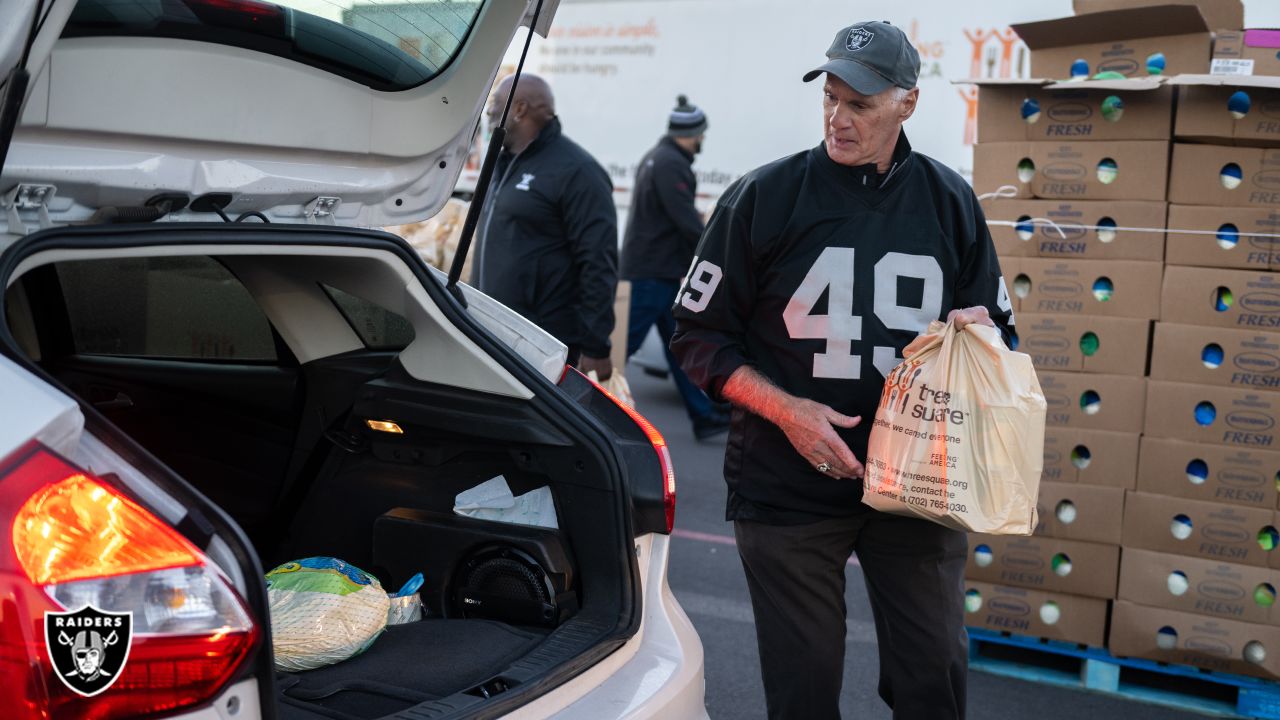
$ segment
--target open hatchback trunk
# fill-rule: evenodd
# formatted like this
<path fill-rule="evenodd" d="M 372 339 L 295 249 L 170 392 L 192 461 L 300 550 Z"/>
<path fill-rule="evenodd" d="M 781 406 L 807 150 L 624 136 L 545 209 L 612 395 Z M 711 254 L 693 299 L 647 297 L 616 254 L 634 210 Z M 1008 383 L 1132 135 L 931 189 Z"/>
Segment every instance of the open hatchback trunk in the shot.
<path fill-rule="evenodd" d="M 237 565 L 221 569 L 242 581 L 241 591 L 264 641 L 269 637 L 263 571 L 283 563 L 318 556 L 336 557 L 377 576 L 390 593 L 417 572 L 424 573 L 424 620 L 388 628 L 360 656 L 304 672 L 273 672 L 268 642 L 240 667 L 240 676 L 256 676 L 266 704 L 286 718 L 489 717 L 526 702 L 613 653 L 639 627 L 642 585 L 637 536 L 668 531 L 663 478 L 669 473 L 645 428 L 577 372 L 563 370 L 563 347 L 527 333 L 524 360 L 470 315 L 400 240 L 377 232 L 252 224 L 154 224 L 44 231 L 22 240 L 0 258 L 0 275 L 6 279 L 4 350 L 81 401 L 89 432 L 148 474 L 197 491 L 189 506 L 201 520 L 174 523 L 198 547 L 216 540 L 239 548 Z M 546 487 L 554 500 L 554 515 L 541 527 L 455 515 L 456 494 L 501 476 L 515 495 Z M 536 370 L 539 358 L 560 363 L 554 379 Z M 88 471 L 106 479 L 116 467 L 90 464 Z"/>
<path fill-rule="evenodd" d="M 665 585 L 665 559 L 649 569 L 645 537 L 669 532 L 675 485 L 665 447 L 653 428 L 565 365 L 565 347 L 514 313 L 464 286 L 456 294 L 398 237 L 348 226 L 378 226 L 424 220 L 443 206 L 469 153 L 481 108 L 505 50 L 522 21 L 545 31 L 557 3 L 519 0 L 349 4 L 327 19 L 304 11 L 321 3 L 242 0 L 0 0 L 6 23 L 0 28 L 1 130 L 0 213 L 0 359 L 66 393 L 89 441 L 40 441 L 194 547 L 237 598 L 256 633 L 216 684 L 164 702 L 124 699 L 93 717 L 117 717 L 200 708 L 220 689 L 252 680 L 263 718 L 496 717 L 528 704 L 600 662 L 638 633 L 644 584 Z M 315 555 L 337 557 L 378 577 L 388 592 L 423 572 L 424 620 L 388 627 L 363 654 L 303 673 L 275 670 L 264 569 Z M 456 515 L 458 493 L 500 476 L 515 495 L 546 488 L 555 514 L 538 527 Z M 125 580 L 106 576 L 88 585 L 49 583 L 42 592 L 65 606 L 85 597 L 110 605 Z M 108 698 L 148 685 L 147 677 L 121 680 L 101 697 Z M 144 645 L 177 630 L 150 618 Z M 152 652 L 145 672 L 176 671 Z"/>

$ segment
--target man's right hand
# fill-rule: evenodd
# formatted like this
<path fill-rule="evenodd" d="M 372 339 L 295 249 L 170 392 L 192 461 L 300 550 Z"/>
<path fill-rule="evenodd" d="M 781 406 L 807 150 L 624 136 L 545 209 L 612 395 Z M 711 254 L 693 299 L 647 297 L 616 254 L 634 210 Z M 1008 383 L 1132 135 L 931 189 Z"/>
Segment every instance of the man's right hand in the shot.
<path fill-rule="evenodd" d="M 782 430 L 798 453 L 816 469 L 825 464 L 830 467 L 824 473 L 830 477 L 861 479 L 864 473 L 864 467 L 837 433 L 834 427 L 851 428 L 860 424 L 862 418 L 846 416 L 823 404 L 786 393 L 752 367 L 744 365 L 736 369 L 723 386 L 722 393 L 726 399 L 772 422 Z"/>
<path fill-rule="evenodd" d="M 863 465 L 836 432 L 835 427 L 852 428 L 860 425 L 861 417 L 852 417 L 844 415 L 824 404 L 802 398 L 793 398 L 782 413 L 774 421 L 799 453 L 817 469 L 825 462 L 831 468 L 825 473 L 831 477 L 861 479 L 864 473 Z"/>

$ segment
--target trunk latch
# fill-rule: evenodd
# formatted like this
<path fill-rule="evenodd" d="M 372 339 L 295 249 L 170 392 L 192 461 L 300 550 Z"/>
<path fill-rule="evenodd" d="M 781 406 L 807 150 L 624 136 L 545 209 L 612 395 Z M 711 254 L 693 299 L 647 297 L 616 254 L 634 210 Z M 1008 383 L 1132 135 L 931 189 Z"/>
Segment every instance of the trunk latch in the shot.
<path fill-rule="evenodd" d="M 334 225 L 336 209 L 341 203 L 341 199 L 336 197 L 319 196 L 304 205 L 304 216 L 309 223 L 325 224 Z"/>
<path fill-rule="evenodd" d="M 19 211 L 36 211 L 40 229 L 46 229 L 52 226 L 48 210 L 48 204 L 56 193 L 56 187 L 52 185 L 34 184 L 20 184 L 0 197 L 0 207 L 6 211 L 9 234 L 22 236 L 28 233 Z"/>

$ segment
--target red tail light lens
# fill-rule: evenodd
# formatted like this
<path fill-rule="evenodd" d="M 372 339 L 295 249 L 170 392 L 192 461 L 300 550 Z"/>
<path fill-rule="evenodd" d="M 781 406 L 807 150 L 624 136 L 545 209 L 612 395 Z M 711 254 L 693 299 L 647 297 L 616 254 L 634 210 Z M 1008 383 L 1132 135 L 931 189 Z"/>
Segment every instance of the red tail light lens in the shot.
<path fill-rule="evenodd" d="M 12 520 L 8 542 L 0 545 L 0 719 L 61 718 L 107 720 L 174 711 L 206 704 L 228 683 L 257 643 L 260 635 L 233 586 L 203 554 L 175 530 L 108 482 L 83 471 L 34 443 L 0 465 L 0 512 Z M 78 610 L 86 606 L 113 613 L 131 612 L 132 633 L 125 662 L 106 689 L 89 698 L 75 693 L 59 676 L 45 638 L 45 613 Z"/>
<path fill-rule="evenodd" d="M 663 495 L 667 532 L 671 532 L 674 526 L 674 520 L 676 500 L 676 486 L 673 462 L 667 445 L 663 436 L 648 420 L 631 406 L 623 402 L 598 383 L 583 374 L 583 377 L 627 414 L 642 430 L 657 453 L 663 477 Z"/>
<path fill-rule="evenodd" d="M 31 582 L 40 585 L 192 565 L 200 563 L 199 552 L 175 531 L 152 518 L 140 507 L 118 492 L 82 474 L 76 473 L 59 482 L 46 486 L 26 500 L 13 522 L 13 544 L 19 561 Z"/>

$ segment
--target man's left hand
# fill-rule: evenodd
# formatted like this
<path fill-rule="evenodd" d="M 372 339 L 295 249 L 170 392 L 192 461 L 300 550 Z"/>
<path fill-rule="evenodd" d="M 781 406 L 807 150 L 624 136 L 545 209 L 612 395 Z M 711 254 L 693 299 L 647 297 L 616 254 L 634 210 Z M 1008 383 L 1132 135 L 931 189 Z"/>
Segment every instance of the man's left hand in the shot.
<path fill-rule="evenodd" d="M 598 358 L 594 358 L 583 355 L 580 358 L 578 369 L 584 374 L 588 374 L 592 371 L 596 372 L 598 382 L 602 383 L 606 381 L 611 377 L 613 369 L 612 363 L 610 357 Z"/>
<path fill-rule="evenodd" d="M 947 317 L 948 322 L 953 322 L 957 331 L 961 330 L 968 324 L 975 323 L 995 327 L 995 324 L 991 318 L 987 307 L 983 306 L 976 306 L 967 308 L 951 310 Z"/>

